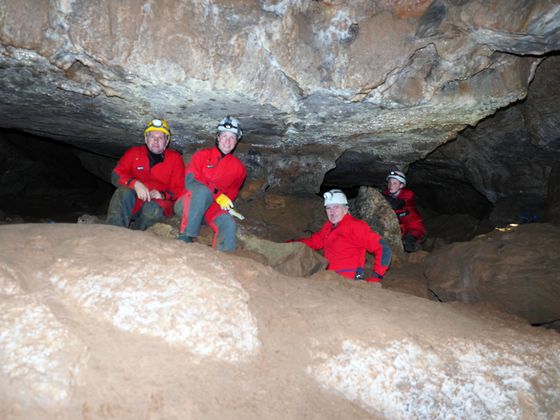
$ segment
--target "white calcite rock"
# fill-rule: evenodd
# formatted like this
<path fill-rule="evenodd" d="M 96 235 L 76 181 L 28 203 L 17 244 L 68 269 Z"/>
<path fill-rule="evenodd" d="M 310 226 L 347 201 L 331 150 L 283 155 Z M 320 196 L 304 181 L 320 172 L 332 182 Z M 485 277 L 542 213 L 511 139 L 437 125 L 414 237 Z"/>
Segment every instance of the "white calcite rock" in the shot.
<path fill-rule="evenodd" d="M 308 278 L 285 276 L 239 253 L 229 255 L 199 244 L 186 244 L 171 238 L 104 225 L 74 224 L 25 224 L 0 226 L 0 344 L 0 419 L 43 419 L 243 419 L 417 419 L 557 419 L 560 412 L 560 336 L 555 332 L 529 326 L 525 321 L 483 306 L 475 308 L 461 303 L 443 304 L 345 279 L 325 270 Z"/>
<path fill-rule="evenodd" d="M 81 371 L 87 362 L 88 351 L 83 342 L 55 317 L 49 308 L 31 295 L 0 296 L 0 388 L 13 398 L 24 401 L 33 400 L 42 404 L 58 403 L 68 399 L 74 386 L 78 383 Z"/>
<path fill-rule="evenodd" d="M 153 260 L 135 259 L 125 255 L 109 256 L 91 248 L 91 255 L 100 254 L 94 264 L 83 265 L 77 257 L 60 257 L 49 269 L 49 280 L 73 302 L 99 319 L 108 321 L 121 330 L 159 337 L 171 344 L 182 345 L 196 355 L 232 362 L 245 360 L 259 351 L 260 344 L 256 323 L 248 308 L 248 296 L 236 280 L 218 264 L 198 271 L 186 257 L 169 257 L 174 254 L 165 250 L 154 250 Z M 92 246 L 92 241 L 78 245 L 83 250 Z M 182 243 L 174 241 L 166 245 L 175 247 L 175 252 Z"/>
<path fill-rule="evenodd" d="M 337 391 L 348 399 L 356 402 L 372 413 L 392 419 L 422 418 L 427 419 L 476 418 L 508 419 L 519 418 L 547 418 L 553 407 L 548 405 L 557 398 L 558 379 L 560 375 L 560 344 L 552 346 L 547 342 L 518 343 L 496 342 L 478 342 L 466 340 L 452 339 L 437 344 L 419 339 L 404 339 L 391 342 L 367 342 L 345 341 L 339 354 L 328 356 L 322 355 L 322 360 L 307 369 L 324 388 Z"/>

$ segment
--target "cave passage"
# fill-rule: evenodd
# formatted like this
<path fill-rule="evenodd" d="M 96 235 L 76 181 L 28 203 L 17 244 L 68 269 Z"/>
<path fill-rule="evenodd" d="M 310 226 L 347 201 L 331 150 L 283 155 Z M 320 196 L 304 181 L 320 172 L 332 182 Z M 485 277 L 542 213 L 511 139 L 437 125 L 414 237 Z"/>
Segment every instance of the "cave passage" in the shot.
<path fill-rule="evenodd" d="M 86 214 L 98 216 L 104 215 L 114 188 L 111 184 L 87 170 L 83 165 L 78 155 L 83 152 L 62 143 L 11 130 L 1 130 L 0 135 L 0 142 L 3 152 L 0 158 L 0 172 L 2 176 L 0 191 L 0 219 L 15 222 L 62 222 L 75 223 L 80 216 Z M 110 162 L 108 158 L 98 157 L 101 159 Z"/>

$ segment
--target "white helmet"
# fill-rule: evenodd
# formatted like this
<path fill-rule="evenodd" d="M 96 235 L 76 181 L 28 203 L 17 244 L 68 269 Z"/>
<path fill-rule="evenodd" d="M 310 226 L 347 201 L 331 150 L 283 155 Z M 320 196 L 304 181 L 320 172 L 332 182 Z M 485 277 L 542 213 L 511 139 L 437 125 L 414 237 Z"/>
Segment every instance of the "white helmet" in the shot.
<path fill-rule="evenodd" d="M 391 171 L 387 177 L 386 176 L 386 181 L 387 181 L 391 178 L 395 179 L 404 184 L 405 187 L 407 181 L 406 176 L 403 172 L 399 171 Z"/>
<path fill-rule="evenodd" d="M 333 189 L 328 191 L 323 194 L 324 201 L 324 205 L 325 207 L 329 205 L 348 205 L 347 197 L 346 196 L 341 190 L 337 189 Z"/>
<path fill-rule="evenodd" d="M 228 115 L 228 116 L 221 120 L 217 127 L 218 134 L 225 131 L 234 133 L 239 141 L 242 136 L 242 132 L 240 124 L 238 120 Z"/>

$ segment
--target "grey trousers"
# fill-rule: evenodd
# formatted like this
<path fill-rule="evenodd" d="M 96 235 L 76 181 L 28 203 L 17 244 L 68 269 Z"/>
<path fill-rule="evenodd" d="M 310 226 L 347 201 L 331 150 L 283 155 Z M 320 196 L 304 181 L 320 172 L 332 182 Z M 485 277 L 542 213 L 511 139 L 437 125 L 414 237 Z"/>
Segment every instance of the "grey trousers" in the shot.
<path fill-rule="evenodd" d="M 174 209 L 175 214 L 182 217 L 184 210 L 188 211 L 188 221 L 185 230 L 179 235 L 179 239 L 185 240 L 187 236 L 193 238 L 199 235 L 201 226 L 204 222 L 204 215 L 214 200 L 213 195 L 209 188 L 205 185 L 192 179 L 188 182 L 187 187 L 192 193 L 188 209 L 184 209 L 184 203 L 182 198 L 178 199 L 175 204 Z M 212 221 L 217 227 L 216 249 L 222 251 L 233 251 L 236 247 L 236 241 L 237 225 L 233 217 L 228 214 L 221 214 Z"/>
<path fill-rule="evenodd" d="M 131 214 L 137 197 L 136 192 L 132 189 L 124 187 L 118 187 L 111 198 L 107 214 L 107 223 L 114 226 L 127 227 L 137 230 L 144 230 L 165 218 L 163 210 L 155 201 L 145 202 L 137 213 Z M 132 220 L 134 223 L 130 226 Z"/>

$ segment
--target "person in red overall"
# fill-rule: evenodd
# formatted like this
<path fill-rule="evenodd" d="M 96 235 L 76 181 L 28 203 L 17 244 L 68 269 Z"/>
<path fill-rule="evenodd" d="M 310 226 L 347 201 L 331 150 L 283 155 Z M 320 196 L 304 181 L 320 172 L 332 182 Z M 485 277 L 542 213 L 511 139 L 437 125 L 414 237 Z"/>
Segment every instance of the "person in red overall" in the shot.
<path fill-rule="evenodd" d="M 382 193 L 391 205 L 398 218 L 401 231 L 401 237 L 404 248 L 406 252 L 413 252 L 417 251 L 421 248 L 420 243 L 425 238 L 426 230 L 422 218 L 415 205 L 415 196 L 413 191 L 406 188 L 406 177 L 404 173 L 400 171 L 391 171 L 386 178 L 387 184 L 387 189 Z"/>
<path fill-rule="evenodd" d="M 123 155 L 112 172 L 112 182 L 117 188 L 112 197 L 108 208 L 107 219 L 107 224 L 140 230 L 144 230 L 167 217 L 172 216 L 174 203 L 184 192 L 183 176 L 184 172 L 184 164 L 182 156 L 179 152 L 167 148 L 171 139 L 171 131 L 167 122 L 163 119 L 151 119 L 144 130 L 144 137 L 145 145 L 131 147 Z"/>
<path fill-rule="evenodd" d="M 390 266 L 391 258 L 391 250 L 387 243 L 382 237 L 372 230 L 366 222 L 355 218 L 349 214 L 348 203 L 346 196 L 341 190 L 333 189 L 324 194 L 324 205 L 328 220 L 323 226 L 321 230 L 307 238 L 297 239 L 296 242 L 301 242 L 315 250 L 324 249 L 324 255 L 328 262 L 328 269 L 350 279 L 379 283 Z M 366 251 L 374 254 L 373 275 L 366 279 L 365 274 Z"/>
<path fill-rule="evenodd" d="M 175 203 L 175 213 L 182 216 L 179 239 L 188 243 L 193 242 L 198 235 L 203 221 L 215 231 L 213 246 L 222 251 L 233 251 L 236 247 L 236 239 L 237 225 L 231 214 L 236 214 L 233 210 L 233 204 L 246 177 L 246 170 L 244 164 L 232 154 L 242 135 L 241 125 L 237 119 L 227 116 L 217 125 L 216 146 L 195 152 L 185 170 L 185 185 L 187 192 Z"/>

